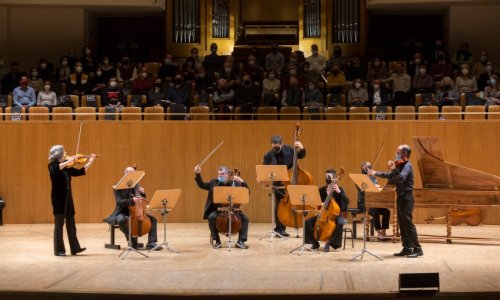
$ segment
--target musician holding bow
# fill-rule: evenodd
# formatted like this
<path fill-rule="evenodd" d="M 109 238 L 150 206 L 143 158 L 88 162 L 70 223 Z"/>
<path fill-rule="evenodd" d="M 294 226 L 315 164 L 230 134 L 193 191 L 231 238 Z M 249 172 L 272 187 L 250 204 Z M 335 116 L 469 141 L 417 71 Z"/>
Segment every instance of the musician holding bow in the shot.
<path fill-rule="evenodd" d="M 341 248 L 342 242 L 342 236 L 343 226 L 347 221 L 344 216 L 347 211 L 349 200 L 343 188 L 338 185 L 338 180 L 336 171 L 333 169 L 328 169 L 325 173 L 325 180 L 326 186 L 321 187 L 319 190 L 321 200 L 324 204 L 329 194 L 331 194 L 331 200 L 333 200 L 337 203 L 331 203 L 328 205 L 337 205 L 340 209 L 339 214 L 335 220 L 335 228 L 332 234 L 328 239 L 324 247 L 324 252 L 329 252 L 330 245 L 335 249 Z M 315 216 L 305 221 L 305 242 L 308 244 L 312 244 L 312 249 L 317 250 L 320 246 L 314 232 L 318 228 L 316 228 L 318 216 Z"/>
<path fill-rule="evenodd" d="M 400 252 L 393 254 L 396 256 L 417 257 L 423 255 L 422 247 L 419 243 L 416 228 L 412 221 L 412 214 L 414 207 L 413 187 L 414 185 L 414 174 L 412 166 L 409 160 L 411 149 L 408 145 L 401 145 L 397 148 L 396 161 L 389 161 L 388 166 L 391 172 L 379 172 L 372 170 L 367 171 L 369 176 L 376 176 L 390 179 L 396 186 L 397 202 L 396 200 L 398 222 L 401 232 L 401 237 L 403 248 Z"/>
<path fill-rule="evenodd" d="M 129 210 L 129 206 L 141 205 L 141 201 L 145 201 L 146 196 L 144 188 L 138 183 L 136 186 L 132 187 L 132 191 L 129 189 L 114 190 L 114 194 L 116 205 L 114 212 L 108 217 L 103 220 L 111 225 L 118 224 L 120 229 L 124 234 L 127 240 L 129 239 L 129 235 L 128 218 L 130 214 Z M 146 245 L 146 249 L 149 250 L 154 248 L 158 251 L 162 249 L 162 247 L 156 247 L 157 237 L 157 219 L 151 215 L 147 215 L 151 221 L 151 228 L 148 234 L 148 241 Z M 124 170 L 124 174 L 128 174 L 135 171 L 135 167 L 128 167 Z M 137 237 L 132 237 L 132 248 L 137 249 Z"/>
<path fill-rule="evenodd" d="M 232 176 L 232 180 L 230 180 L 230 169 L 222 165 L 218 169 L 218 177 L 207 182 L 204 182 L 201 175 L 201 169 L 200 164 L 194 167 L 195 176 L 195 180 L 199 188 L 206 190 L 208 190 L 208 193 L 204 211 L 203 219 L 208 219 L 208 223 L 211 234 L 211 239 L 216 242 L 213 244 L 214 250 L 222 247 L 216 223 L 217 218 L 220 213 L 217 209 L 220 205 L 213 202 L 213 188 L 219 186 L 223 186 L 248 187 L 247 183 L 241 178 L 235 174 Z M 247 239 L 249 219 L 241 210 L 238 214 L 241 219 L 242 225 L 239 234 L 238 240 L 235 246 L 242 249 L 247 249 L 248 247 L 245 243 Z"/>

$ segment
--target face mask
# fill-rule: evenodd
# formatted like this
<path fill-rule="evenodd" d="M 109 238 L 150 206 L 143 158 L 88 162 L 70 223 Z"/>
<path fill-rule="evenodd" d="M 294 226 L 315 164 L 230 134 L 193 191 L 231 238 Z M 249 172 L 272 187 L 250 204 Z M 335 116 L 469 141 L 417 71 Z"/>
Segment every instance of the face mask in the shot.
<path fill-rule="evenodd" d="M 277 146 L 274 146 L 276 147 L 272 147 L 274 148 L 272 149 L 274 153 L 279 153 L 281 151 L 281 147 Z"/>
<path fill-rule="evenodd" d="M 374 62 L 374 66 L 377 67 L 381 66 L 380 65 L 380 63 L 381 62 L 378 61 Z"/>
<path fill-rule="evenodd" d="M 311 84 L 312 85 L 308 85 L 309 90 L 313 90 L 315 87 L 315 86 Z"/>
<path fill-rule="evenodd" d="M 398 154 L 396 154 L 395 161 L 401 160 L 402 159 L 400 155 Z"/>
<path fill-rule="evenodd" d="M 275 75 L 273 74 L 271 74 L 267 77 L 270 77 L 268 78 L 272 80 L 275 79 Z"/>
<path fill-rule="evenodd" d="M 81 67 L 77 67 L 76 66 L 75 71 L 79 73 L 82 72 L 83 68 L 80 66 Z"/>
<path fill-rule="evenodd" d="M 26 80 L 21 80 L 20 83 L 22 85 L 27 85 L 28 83 L 28 81 Z"/>
<path fill-rule="evenodd" d="M 148 73 L 146 72 L 144 72 L 140 75 L 144 78 L 148 77 Z"/>
<path fill-rule="evenodd" d="M 102 75 L 102 71 L 98 71 L 97 70 L 96 75 L 100 77 Z"/>
<path fill-rule="evenodd" d="M 251 85 L 251 81 L 249 80 L 245 80 L 244 83 L 246 86 L 250 86 Z"/>
<path fill-rule="evenodd" d="M 255 61 L 251 60 L 253 61 L 249 61 L 248 64 L 251 66 L 255 65 Z"/>
<path fill-rule="evenodd" d="M 426 69 L 419 69 L 419 73 L 422 75 L 424 75 L 426 73 Z"/>
<path fill-rule="evenodd" d="M 117 86 L 117 82 L 115 81 L 111 81 L 110 84 L 111 87 L 116 87 Z"/>
<path fill-rule="evenodd" d="M 67 66 L 68 65 L 68 61 L 62 61 L 61 64 L 63 66 Z"/>
<path fill-rule="evenodd" d="M 296 74 L 296 70 L 289 70 L 290 75 L 295 75 Z"/>
<path fill-rule="evenodd" d="M 201 73 L 200 72 L 199 77 L 203 79 L 204 77 L 205 79 L 205 73 Z"/>
<path fill-rule="evenodd" d="M 487 64 L 486 69 L 488 72 L 492 72 L 493 68 L 493 66 L 492 65 L 488 65 Z"/>
<path fill-rule="evenodd" d="M 216 54 L 217 53 L 217 49 L 215 48 L 213 48 L 210 50 L 212 54 Z"/>
<path fill-rule="evenodd" d="M 92 54 L 91 53 L 91 50 L 87 49 L 86 51 L 85 49 L 85 54 L 88 55 Z"/>
<path fill-rule="evenodd" d="M 47 91 L 51 89 L 49 88 L 52 86 L 48 85 L 44 85 L 44 89 Z"/>
<path fill-rule="evenodd" d="M 358 82 L 354 84 L 355 88 L 359 89 L 361 87 L 361 83 Z"/>
<path fill-rule="evenodd" d="M 467 75 L 469 72 L 469 70 L 467 69 L 463 69 L 462 72 L 463 75 Z"/>
<path fill-rule="evenodd" d="M 421 63 L 421 59 L 420 58 L 416 58 L 415 61 L 416 64 L 420 64 Z"/>
<path fill-rule="evenodd" d="M 32 77 L 37 77 L 38 76 L 38 72 L 32 72 Z"/>
<path fill-rule="evenodd" d="M 165 64 L 169 65 L 169 63 L 170 65 L 172 61 L 170 60 L 172 59 L 165 59 Z"/>
<path fill-rule="evenodd" d="M 490 85 L 495 86 L 496 84 L 496 80 L 495 79 L 491 79 L 490 81 Z"/>
<path fill-rule="evenodd" d="M 40 66 L 41 69 L 45 69 L 47 66 L 48 65 L 44 63 L 43 62 Z"/>
<path fill-rule="evenodd" d="M 485 62 L 487 60 L 487 56 L 484 55 L 480 57 L 481 62 Z"/>
<path fill-rule="evenodd" d="M 368 172 L 368 170 L 363 168 L 362 170 L 361 168 L 361 173 L 363 174 L 367 174 Z"/>
<path fill-rule="evenodd" d="M 326 184 L 328 185 L 332 183 L 333 182 L 331 178 L 326 178 L 325 181 Z"/>
<path fill-rule="evenodd" d="M 318 52 L 317 50 L 313 50 L 312 52 L 313 56 L 315 56 L 319 53 Z"/>
<path fill-rule="evenodd" d="M 374 86 L 373 86 L 375 90 L 377 90 L 381 87 L 380 86 L 379 84 L 374 84 Z"/>
<path fill-rule="evenodd" d="M 226 67 L 228 68 L 224 68 L 224 69 L 226 73 L 230 73 L 232 70 L 232 68 Z"/>
<path fill-rule="evenodd" d="M 109 65 L 109 60 L 103 60 L 103 64 L 107 65 L 108 63 Z"/>
<path fill-rule="evenodd" d="M 218 181 L 221 183 L 225 183 L 225 176 L 220 176 L 219 174 L 218 179 Z"/>

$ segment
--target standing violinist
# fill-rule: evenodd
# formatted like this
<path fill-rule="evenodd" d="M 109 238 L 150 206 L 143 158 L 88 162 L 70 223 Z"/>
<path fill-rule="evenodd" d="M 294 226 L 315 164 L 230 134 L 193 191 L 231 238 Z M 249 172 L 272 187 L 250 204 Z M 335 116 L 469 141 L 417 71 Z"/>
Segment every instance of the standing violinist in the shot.
<path fill-rule="evenodd" d="M 72 167 L 77 161 L 77 157 L 73 156 L 66 159 L 66 153 L 62 145 L 53 145 L 49 152 L 49 163 L 48 167 L 52 186 L 51 195 L 51 200 L 55 219 L 54 238 L 54 255 L 59 256 L 65 256 L 65 249 L 63 237 L 63 227 L 66 220 L 66 227 L 70 248 L 71 254 L 75 255 L 86 250 L 86 248 L 80 246 L 76 233 L 75 216 L 75 211 L 72 194 L 71 181 L 71 177 L 81 176 L 86 174 L 86 172 L 94 162 L 95 158 L 95 154 L 90 155 L 88 162 L 80 169 Z"/>
<path fill-rule="evenodd" d="M 335 249 L 341 248 L 342 242 L 343 225 L 347 223 L 347 219 L 345 217 L 348 207 L 349 200 L 343 188 L 338 185 L 337 172 L 333 169 L 328 169 L 325 173 L 325 180 L 326 186 L 319 188 L 320 197 L 322 202 L 324 203 L 330 193 L 332 198 L 340 208 L 340 214 L 336 217 L 335 222 L 336 226 L 331 236 L 324 246 L 324 252 L 329 252 L 330 245 Z M 305 221 L 305 242 L 312 244 L 312 249 L 317 250 L 320 246 L 314 235 L 315 226 L 318 216 L 315 216 Z M 329 205 L 334 205 L 332 201 Z"/>
<path fill-rule="evenodd" d="M 282 144 L 283 138 L 279 135 L 274 135 L 271 139 L 271 144 L 272 150 L 268 152 L 264 155 L 263 164 L 266 165 L 286 165 L 289 171 L 293 167 L 294 147 L 298 148 L 297 149 L 297 158 L 300 159 L 304 158 L 306 155 L 306 150 L 300 141 L 295 141 L 294 146 Z M 286 231 L 286 226 L 282 224 L 279 220 L 278 215 L 278 211 L 279 201 L 282 201 L 284 194 L 279 190 L 275 188 L 275 196 L 277 200 L 275 204 L 274 212 L 275 214 L 276 226 L 274 230 L 278 235 L 276 236 L 280 236 L 288 237 L 289 235 Z M 275 186 L 283 186 L 282 182 L 275 182 Z"/>
<path fill-rule="evenodd" d="M 204 211 L 203 219 L 208 219 L 208 223 L 211 235 L 211 240 L 215 242 L 212 248 L 217 249 L 222 247 L 218 231 L 216 225 L 217 216 L 221 213 L 217 209 L 221 205 L 213 203 L 213 188 L 219 186 L 223 186 L 248 187 L 247 183 L 241 178 L 235 174 L 232 176 L 232 180 L 230 180 L 230 169 L 222 165 L 218 169 L 218 177 L 207 182 L 204 182 L 201 175 L 201 168 L 198 164 L 194 169 L 195 175 L 195 180 L 199 188 L 206 190 L 208 190 L 208 193 Z M 235 246 L 242 249 L 247 249 L 248 247 L 245 243 L 247 240 L 249 219 L 241 210 L 238 215 L 241 219 L 242 225 L 239 234 L 238 240 Z"/>
<path fill-rule="evenodd" d="M 389 161 L 388 166 L 391 172 L 379 172 L 372 170 L 367 171 L 369 176 L 376 176 L 389 179 L 396 185 L 397 203 L 397 216 L 400 229 L 403 248 L 400 252 L 394 254 L 394 256 L 403 256 L 415 258 L 423 255 L 422 247 L 419 243 L 416 228 L 412 221 L 412 214 L 414 207 L 413 187 L 414 183 L 414 174 L 412 166 L 409 160 L 411 152 L 411 148 L 407 145 L 401 145 L 397 147 L 396 161 Z"/>
<path fill-rule="evenodd" d="M 116 205 L 114 212 L 108 217 L 103 220 L 111 225 L 118 224 L 120 229 L 124 234 L 128 242 L 129 236 L 128 218 L 129 216 L 129 206 L 140 205 L 142 201 L 146 198 L 145 189 L 139 183 L 131 189 L 114 190 L 114 194 Z M 162 247 L 156 247 L 157 237 L 157 219 L 151 215 L 147 215 L 151 221 L 151 228 L 148 234 L 148 241 L 145 248 L 148 250 L 155 248 L 156 251 L 162 250 Z M 126 167 L 123 174 L 128 174 L 135 171 L 135 167 Z M 132 243 L 131 241 L 132 248 L 137 249 L 137 237 L 132 237 Z"/>

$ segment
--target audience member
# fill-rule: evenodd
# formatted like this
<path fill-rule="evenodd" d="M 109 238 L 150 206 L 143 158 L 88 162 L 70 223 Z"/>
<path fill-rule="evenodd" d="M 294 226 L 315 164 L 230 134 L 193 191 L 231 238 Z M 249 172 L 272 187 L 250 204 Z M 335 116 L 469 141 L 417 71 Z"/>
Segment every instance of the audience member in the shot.
<path fill-rule="evenodd" d="M 38 68 L 37 69 L 39 78 L 41 78 L 43 80 L 52 80 L 54 76 L 54 65 L 43 58 L 39 60 Z"/>
<path fill-rule="evenodd" d="M 60 82 L 67 82 L 71 73 L 71 69 L 69 65 L 69 57 L 67 56 L 62 56 L 59 63 L 60 65 L 56 71 L 56 79 Z"/>
<path fill-rule="evenodd" d="M 67 82 L 66 86 L 66 90 L 67 94 L 73 94 L 81 96 L 87 93 L 89 88 L 89 78 L 88 74 L 83 73 L 83 64 L 79 61 L 75 63 L 75 72 L 70 75 Z"/>
<path fill-rule="evenodd" d="M 118 87 L 117 77 L 112 76 L 109 80 L 108 85 L 103 92 L 102 101 L 102 105 L 106 107 L 114 108 L 120 111 L 126 102 L 125 96 L 122 88 Z"/>
<path fill-rule="evenodd" d="M 57 105 L 58 104 L 57 97 L 56 93 L 52 90 L 51 85 L 51 81 L 49 80 L 44 80 L 43 90 L 38 93 L 37 97 L 37 101 L 36 105 L 39 106 L 45 106 L 51 108 Z"/>
<path fill-rule="evenodd" d="M 381 81 L 385 83 L 388 82 L 392 82 L 392 90 L 394 95 L 393 98 L 393 105 L 397 106 L 402 105 L 411 105 L 411 97 L 410 93 L 411 89 L 411 77 L 403 71 L 403 63 L 399 62 L 395 64 L 395 70 L 388 79 Z"/>
<path fill-rule="evenodd" d="M 447 59 L 443 50 L 438 53 L 437 60 L 437 62 L 433 64 L 430 70 L 430 75 L 432 75 L 435 81 L 439 81 L 445 77 L 447 76 L 449 77 L 453 77 L 453 68 L 451 64 L 445 59 Z"/>
<path fill-rule="evenodd" d="M 386 67 L 386 62 L 377 57 L 376 56 L 370 64 L 369 62 L 366 78 L 367 82 L 370 83 L 374 80 L 377 79 L 383 79 L 387 78 L 388 74 L 387 65 Z"/>
<path fill-rule="evenodd" d="M 276 76 L 276 72 L 272 70 L 267 73 L 267 78 L 263 80 L 263 92 L 262 96 L 264 101 L 264 105 L 269 106 L 273 106 L 280 107 L 280 99 L 279 94 L 281 90 L 281 84 L 280 80 Z"/>
<path fill-rule="evenodd" d="M 41 91 L 43 87 L 43 81 L 39 76 L 38 72 L 38 68 L 34 67 L 33 67 L 30 72 L 29 75 L 29 86 L 31 86 L 37 93 Z"/>
<path fill-rule="evenodd" d="M 284 66 L 285 66 L 285 59 L 283 54 L 278 51 L 278 45 L 273 43 L 272 47 L 272 51 L 266 55 L 265 62 L 265 67 L 266 71 L 273 70 L 277 71 L 277 73 L 282 74 Z"/>
<path fill-rule="evenodd" d="M 95 70 L 98 65 L 98 63 L 97 59 L 94 55 L 90 46 L 87 45 L 83 47 L 81 60 L 83 68 L 83 71 L 88 74 L 94 74 Z"/>
<path fill-rule="evenodd" d="M 138 71 L 137 68 L 135 64 L 131 62 L 130 57 L 129 55 L 123 55 L 122 58 L 121 65 L 117 68 L 116 73 L 116 78 L 119 83 L 121 83 L 126 86 L 130 84 L 137 78 L 138 74 L 137 75 Z"/>
<path fill-rule="evenodd" d="M 414 76 L 413 79 L 413 93 L 414 95 L 419 94 L 434 93 L 434 87 L 435 83 L 433 77 L 427 73 L 427 68 L 425 64 L 421 64 L 423 65 L 418 66 L 418 75 Z"/>
<path fill-rule="evenodd" d="M 375 79 L 372 83 L 372 87 L 369 91 L 369 93 L 368 100 L 366 104 L 369 106 L 389 106 L 393 103 L 390 102 L 389 96 L 387 92 L 383 87 L 381 84 L 381 80 L 377 79 Z"/>
<path fill-rule="evenodd" d="M 154 86 L 154 82 L 149 73 L 147 67 L 142 67 L 140 76 L 139 76 L 134 80 L 132 86 L 134 95 L 135 94 L 147 95 L 148 91 Z"/>
<path fill-rule="evenodd" d="M 310 69 L 315 71 L 324 72 L 326 68 L 326 62 L 325 58 L 321 55 L 318 54 L 318 47 L 315 43 L 311 47 L 312 56 L 307 57 L 306 61 L 310 64 Z"/>
<path fill-rule="evenodd" d="M 218 49 L 218 45 L 216 43 L 212 43 L 210 46 L 210 55 L 205 56 L 205 57 L 203 61 L 203 67 L 206 69 L 208 74 L 210 78 L 215 78 L 214 73 L 222 73 L 222 72 L 224 61 L 223 57 L 219 56 L 217 53 Z"/>
<path fill-rule="evenodd" d="M 249 74 L 251 77 L 254 83 L 259 83 L 257 84 L 262 85 L 263 81 L 263 75 L 264 71 L 261 67 L 257 65 L 256 61 L 256 57 L 253 55 L 249 55 L 248 58 L 248 63 L 244 65 L 243 70 L 243 74 Z"/>
<path fill-rule="evenodd" d="M 500 74 L 495 72 L 494 62 L 490 60 L 487 60 L 486 65 L 486 72 L 482 73 L 479 77 L 478 81 L 477 82 L 479 91 L 483 91 L 486 86 L 487 86 L 489 81 L 493 75 L 500 77 Z"/>
<path fill-rule="evenodd" d="M 485 101 L 485 105 L 487 106 L 494 105 L 500 105 L 500 86 L 499 77 L 496 75 L 492 75 L 489 81 L 488 86 L 485 87 L 483 96 Z"/>
<path fill-rule="evenodd" d="M 477 78 L 473 77 L 470 71 L 470 66 L 467 64 L 462 64 L 460 73 L 459 74 L 456 79 L 455 84 L 456 88 L 459 93 L 476 93 L 478 90 L 476 79 Z"/>
<path fill-rule="evenodd" d="M 29 81 L 27 76 L 24 75 L 20 77 L 19 85 L 21 86 L 16 87 L 13 91 L 13 102 L 14 106 L 21 107 L 25 107 L 27 111 L 28 109 L 36 104 L 36 93 L 34 89 L 28 85 Z"/>
<path fill-rule="evenodd" d="M 95 95 L 102 95 L 103 91 L 106 86 L 109 79 L 104 76 L 104 73 L 101 66 L 100 66 L 96 68 L 96 71 L 94 77 L 90 80 L 89 87 L 89 93 Z"/>
<path fill-rule="evenodd" d="M 481 74 L 485 72 L 486 72 L 486 63 L 488 60 L 488 53 L 485 51 L 481 51 L 480 56 L 480 61 L 474 64 L 472 71 L 472 75 L 476 77 L 477 80 Z"/>
<path fill-rule="evenodd" d="M 349 81 L 353 81 L 354 79 L 359 78 L 364 81 L 366 80 L 367 71 L 365 67 L 361 65 L 361 61 L 360 61 L 359 57 L 354 57 L 350 64 L 349 64 L 346 75 L 346 79 Z"/>
<path fill-rule="evenodd" d="M 281 106 L 294 106 L 299 107 L 303 104 L 302 103 L 304 96 L 304 90 L 300 87 L 298 79 L 296 77 L 292 76 L 293 77 L 290 77 L 287 89 L 282 92 L 282 95 Z"/>
<path fill-rule="evenodd" d="M 236 107 L 240 107 L 240 114 L 250 114 L 254 113 L 259 105 L 261 97 L 260 89 L 257 85 L 253 83 L 249 74 L 244 74 L 242 84 L 238 86 L 235 95 L 235 103 Z M 244 115 L 241 119 L 252 119 L 252 116 Z"/>
<path fill-rule="evenodd" d="M 435 100 L 436 104 L 440 107 L 447 105 L 455 105 L 455 106 L 460 104 L 460 95 L 454 86 L 454 83 L 451 77 L 446 76 L 439 82 L 437 86 L 438 88 L 435 96 Z"/>
<path fill-rule="evenodd" d="M 159 77 L 155 79 L 154 83 L 154 87 L 151 88 L 148 92 L 147 102 L 147 106 L 161 106 L 166 107 L 167 102 L 163 102 L 160 100 L 166 100 L 167 98 L 167 91 L 160 77 Z"/>
<path fill-rule="evenodd" d="M 349 107 L 353 107 L 352 106 L 356 107 L 365 106 L 368 100 L 368 91 L 363 86 L 362 80 L 360 78 L 356 78 L 353 82 L 353 86 L 349 89 L 347 99 L 347 103 Z"/>
<path fill-rule="evenodd" d="M 427 61 L 423 59 L 423 57 L 421 53 L 417 51 L 414 55 L 414 60 L 410 61 L 409 63 L 408 70 L 408 74 L 413 78 L 420 75 L 419 71 L 421 66 L 423 65 L 426 67 L 426 71 L 429 67 L 429 65 Z"/>
<path fill-rule="evenodd" d="M 320 107 L 320 108 L 324 107 L 324 98 L 323 94 L 319 88 L 318 87 L 318 83 L 314 81 L 309 81 L 307 84 L 307 89 L 304 91 L 303 96 L 302 106 L 307 107 Z"/>
<path fill-rule="evenodd" d="M 466 64 L 471 65 L 473 58 L 472 54 L 469 50 L 469 44 L 465 42 L 464 41 L 461 45 L 459 50 L 454 54 L 452 58 L 453 68 L 456 70 L 460 70 L 460 67 L 464 64 Z"/>
<path fill-rule="evenodd" d="M 102 75 L 106 81 L 106 82 L 113 76 L 117 77 L 116 76 L 116 68 L 110 63 L 110 59 L 109 56 L 105 55 L 106 56 L 103 56 L 102 62 L 100 66 L 102 71 Z"/>

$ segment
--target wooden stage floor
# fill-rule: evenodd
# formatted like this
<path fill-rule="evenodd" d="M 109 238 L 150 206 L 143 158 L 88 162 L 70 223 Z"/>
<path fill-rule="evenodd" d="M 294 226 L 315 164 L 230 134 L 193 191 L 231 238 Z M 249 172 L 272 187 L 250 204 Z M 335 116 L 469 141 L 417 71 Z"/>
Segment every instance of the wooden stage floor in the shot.
<path fill-rule="evenodd" d="M 257 240 L 271 229 L 269 224 L 250 224 L 248 250 L 234 249 L 214 249 L 209 245 L 208 228 L 205 223 L 167 224 L 167 239 L 170 245 L 178 250 L 179 254 L 162 251 L 151 253 L 149 259 L 132 252 L 124 261 L 118 258 L 119 250 L 104 249 L 104 244 L 109 241 L 108 225 L 103 224 L 76 224 L 81 245 L 87 247 L 87 251 L 78 256 L 54 257 L 52 245 L 52 224 L 17 225 L 0 225 L 0 299 L 105 299 L 134 298 L 151 299 L 161 296 L 165 298 L 232 298 L 236 296 L 247 299 L 264 298 L 311 298 L 320 299 L 361 297 L 375 299 L 404 297 L 398 291 L 398 273 L 439 272 L 441 292 L 435 296 L 467 299 L 472 296 L 476 299 L 497 299 L 500 291 L 500 245 L 470 244 L 471 240 L 446 245 L 445 240 L 422 243 L 424 256 L 419 258 L 399 258 L 391 255 L 401 249 L 400 243 L 374 241 L 367 243 L 367 249 L 385 259 L 380 261 L 366 253 L 362 260 L 350 261 L 352 257 L 360 253 L 363 246 L 362 239 L 355 240 L 353 249 L 348 241 L 347 249 L 318 254 L 307 252 L 301 256 L 287 253 L 301 243 L 301 239 L 293 238 L 287 240 L 277 239 L 272 243 L 267 239 Z M 461 226 L 453 228 L 454 235 L 496 237 L 500 236 L 500 226 L 482 225 L 477 227 Z M 444 234 L 447 228 L 443 224 L 417 225 L 419 234 Z M 117 242 L 125 248 L 125 240 L 121 232 L 117 231 Z M 159 223 L 158 237 L 163 240 L 163 224 Z"/>

